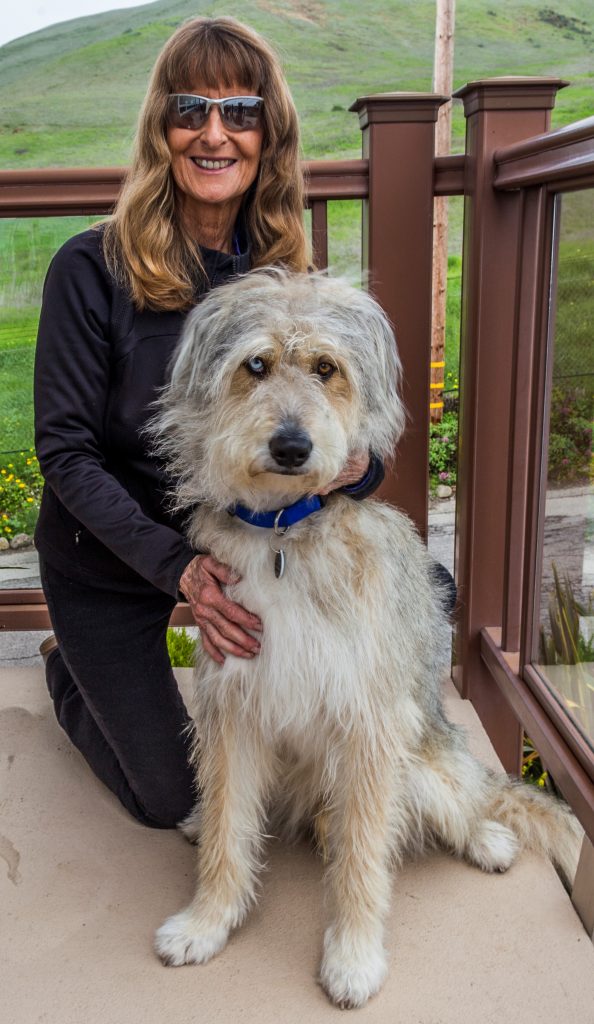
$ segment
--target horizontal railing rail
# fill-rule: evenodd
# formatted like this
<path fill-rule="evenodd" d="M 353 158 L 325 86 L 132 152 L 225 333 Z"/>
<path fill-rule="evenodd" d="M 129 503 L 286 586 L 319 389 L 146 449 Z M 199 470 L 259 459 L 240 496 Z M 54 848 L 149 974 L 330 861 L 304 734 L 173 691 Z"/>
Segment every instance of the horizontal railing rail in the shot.
<path fill-rule="evenodd" d="M 518 653 L 501 651 L 501 630 L 494 628 L 483 628 L 480 637 L 482 660 L 499 690 L 521 722 L 566 799 L 578 817 L 590 840 L 594 843 L 594 783 L 591 770 L 592 762 L 580 756 L 571 748 L 556 722 L 552 721 L 549 712 L 548 703 L 538 699 L 533 690 L 521 676 Z"/>
<path fill-rule="evenodd" d="M 464 195 L 465 183 L 466 157 L 462 154 L 457 155 L 438 157 L 434 159 L 434 196 L 459 196 Z"/>
<path fill-rule="evenodd" d="M 495 173 L 494 184 L 496 189 L 509 190 L 538 185 L 547 185 L 553 191 L 563 191 L 577 187 L 583 188 L 590 180 L 594 180 L 594 117 L 590 117 L 563 128 L 536 136 L 502 149 L 496 150 L 494 154 Z"/>
<path fill-rule="evenodd" d="M 21 217 L 106 214 L 113 207 L 126 174 L 126 167 L 107 167 L 103 168 L 58 168 L 0 171 L 0 217 Z M 369 195 L 369 161 L 365 159 L 333 161 L 304 161 L 303 166 L 306 189 L 306 206 L 311 206 L 317 201 L 366 199 Z M 462 195 L 464 190 L 464 155 L 436 158 L 434 169 L 434 189 L 436 195 Z"/>
<path fill-rule="evenodd" d="M 12 631 L 33 630 L 51 630 L 52 627 L 43 591 L 39 588 L 24 589 L 12 589 L 0 590 L 0 630 L 8 632 Z M 188 605 L 180 602 L 173 610 L 170 620 L 171 626 L 195 626 L 195 620 Z"/>

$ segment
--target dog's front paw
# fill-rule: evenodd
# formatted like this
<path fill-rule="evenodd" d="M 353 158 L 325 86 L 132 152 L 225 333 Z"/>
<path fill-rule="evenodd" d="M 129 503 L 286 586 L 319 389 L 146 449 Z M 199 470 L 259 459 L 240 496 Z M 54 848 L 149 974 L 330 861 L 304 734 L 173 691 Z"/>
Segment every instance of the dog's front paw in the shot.
<path fill-rule="evenodd" d="M 230 931 L 224 924 L 206 925 L 187 909 L 171 917 L 157 930 L 155 938 L 155 948 L 158 955 L 166 966 L 180 966 L 184 964 L 205 963 L 224 948 Z"/>
<path fill-rule="evenodd" d="M 385 951 L 380 941 L 353 941 L 344 936 L 338 936 L 331 926 L 326 932 L 324 940 L 324 952 L 320 975 L 320 979 L 322 986 L 332 1001 L 343 1009 L 361 1007 L 380 990 L 387 975 L 388 970 Z"/>

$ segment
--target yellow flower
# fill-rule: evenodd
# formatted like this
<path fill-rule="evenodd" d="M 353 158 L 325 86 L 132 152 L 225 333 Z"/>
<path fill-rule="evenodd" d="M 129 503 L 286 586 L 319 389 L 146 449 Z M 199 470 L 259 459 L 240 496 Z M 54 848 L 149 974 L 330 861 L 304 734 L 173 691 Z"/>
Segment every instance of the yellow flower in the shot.
<path fill-rule="evenodd" d="M 31 503 L 35 500 L 31 497 L 28 497 L 27 500 L 28 503 Z"/>
<path fill-rule="evenodd" d="M 19 489 L 25 489 L 25 484 L 21 482 L 20 484 L 19 482 Z"/>
<path fill-rule="evenodd" d="M 10 469 L 14 468 L 13 465 L 14 464 L 8 464 L 8 468 Z"/>

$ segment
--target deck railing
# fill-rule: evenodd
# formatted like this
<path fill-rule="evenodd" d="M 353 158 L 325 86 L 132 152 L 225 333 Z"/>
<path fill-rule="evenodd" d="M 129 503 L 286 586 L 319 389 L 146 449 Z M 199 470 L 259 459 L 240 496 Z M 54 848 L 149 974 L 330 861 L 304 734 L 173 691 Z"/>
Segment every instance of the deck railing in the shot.
<path fill-rule="evenodd" d="M 465 195 L 461 353 L 460 436 L 456 524 L 456 577 L 459 590 L 459 613 L 456 627 L 454 679 L 462 695 L 472 700 L 506 769 L 519 771 L 524 730 L 528 732 L 566 798 L 594 841 L 594 750 L 551 694 L 535 664 L 537 619 L 550 394 L 550 348 L 556 274 L 556 237 L 560 193 L 594 187 L 594 118 L 554 132 L 548 130 L 556 93 L 566 83 L 554 78 L 500 78 L 470 83 L 454 95 L 464 101 L 467 129 L 466 155 L 434 159 L 434 125 L 443 96 L 397 93 L 359 98 L 351 109 L 358 114 L 363 136 L 363 159 L 306 163 L 307 205 L 311 210 L 313 259 L 321 269 L 328 265 L 328 200 L 363 201 L 362 267 L 370 288 L 396 326 L 410 423 L 380 495 L 408 511 L 424 537 L 427 529 L 433 196 Z M 108 213 L 125 171 L 112 169 L 13 171 L 0 173 L 0 216 L 14 217 Z M 43 628 L 49 624 L 40 591 L 0 591 L 0 615 L 2 628 Z M 594 911 L 588 902 L 594 883 L 594 859 L 591 843 L 585 842 L 575 900 L 591 933 Z"/>

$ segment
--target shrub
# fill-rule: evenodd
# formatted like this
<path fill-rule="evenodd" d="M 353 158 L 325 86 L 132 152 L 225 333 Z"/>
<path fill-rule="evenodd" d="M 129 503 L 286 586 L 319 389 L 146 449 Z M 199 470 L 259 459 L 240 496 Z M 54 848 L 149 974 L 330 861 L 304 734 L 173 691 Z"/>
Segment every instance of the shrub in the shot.
<path fill-rule="evenodd" d="M 194 665 L 196 651 L 198 640 L 189 635 L 186 629 L 183 627 L 180 629 L 169 628 L 166 635 L 168 651 L 172 667 L 193 667 Z"/>
<path fill-rule="evenodd" d="M 548 479 L 554 482 L 567 482 L 587 480 L 589 474 L 592 455 L 592 396 L 584 387 L 563 385 L 554 387 L 552 392 L 548 466 Z"/>
<path fill-rule="evenodd" d="M 439 483 L 455 486 L 456 481 L 458 422 L 458 415 L 453 412 L 445 412 L 441 421 L 430 425 L 429 462 L 430 485 L 433 492 Z"/>
<path fill-rule="evenodd" d="M 6 463 L 0 466 L 0 534 L 9 540 L 15 535 L 22 532 L 32 535 L 37 520 L 43 484 L 35 451 L 31 450 L 6 457 Z"/>
<path fill-rule="evenodd" d="M 529 738 L 524 736 L 521 776 L 524 781 L 540 788 L 548 788 L 549 776 L 543 765 L 538 752 Z"/>

